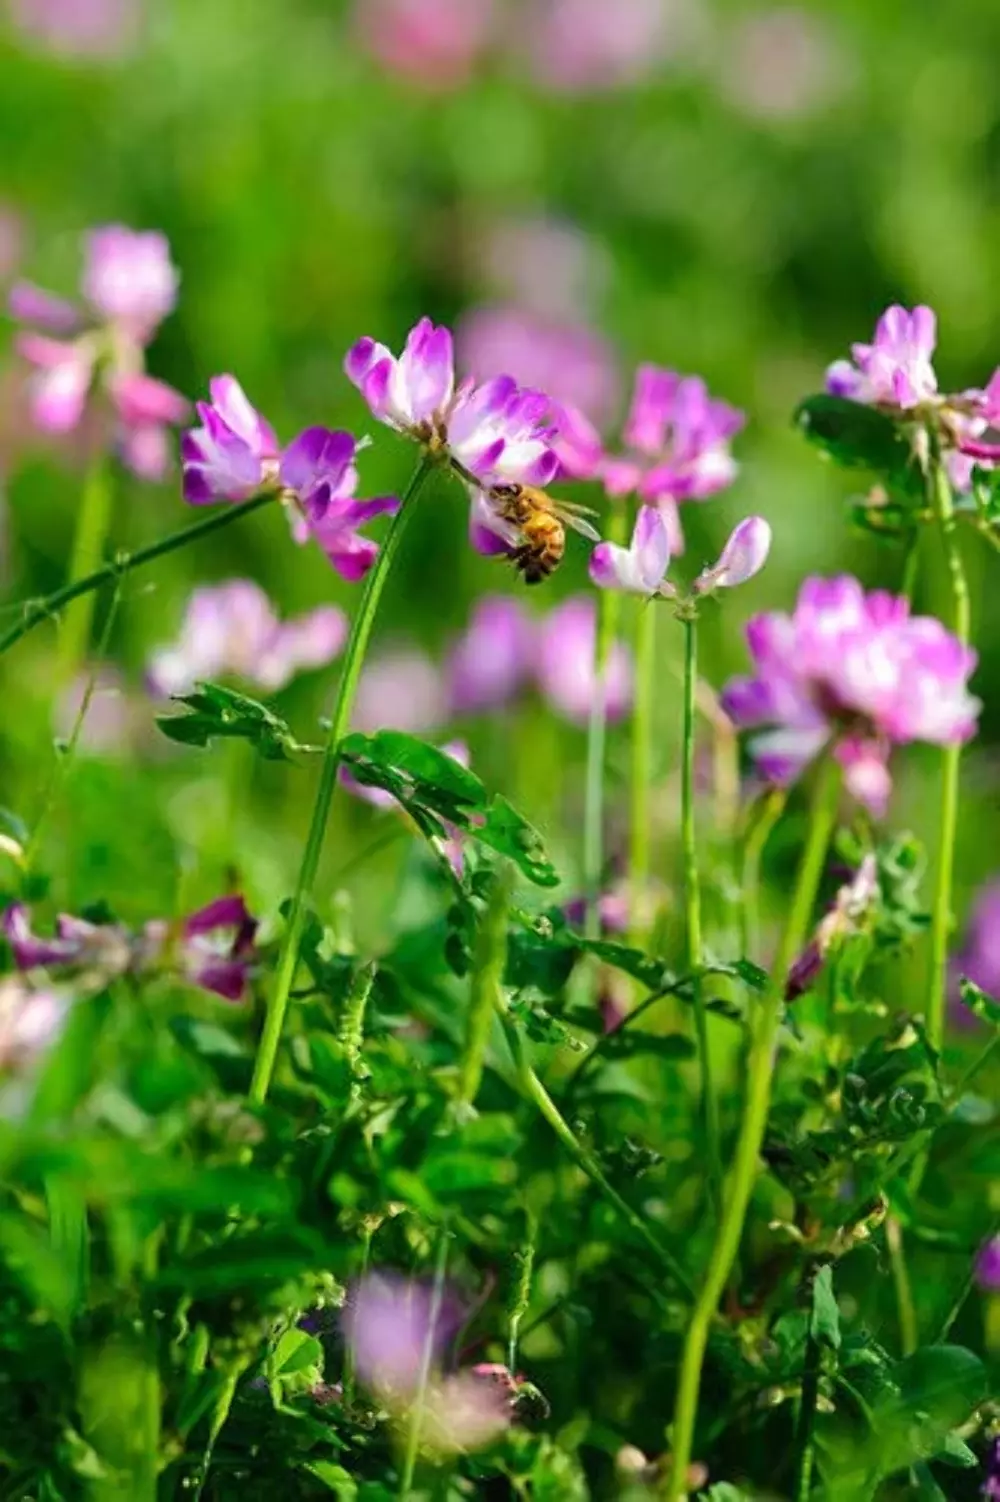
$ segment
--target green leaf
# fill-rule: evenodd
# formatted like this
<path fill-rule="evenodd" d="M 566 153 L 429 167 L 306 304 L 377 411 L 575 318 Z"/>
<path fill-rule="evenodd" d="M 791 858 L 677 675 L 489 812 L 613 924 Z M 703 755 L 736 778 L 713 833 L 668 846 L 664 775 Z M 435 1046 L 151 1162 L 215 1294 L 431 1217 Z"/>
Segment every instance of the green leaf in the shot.
<path fill-rule="evenodd" d="M 413 786 L 434 789 L 451 801 L 482 808 L 486 801 L 486 791 L 480 779 L 466 767 L 445 752 L 419 738 L 400 731 L 383 730 L 369 736 L 355 733 L 347 736 L 341 744 L 341 754 L 344 760 L 354 763 L 366 771 L 379 769 L 392 775 L 393 780 L 401 776 Z"/>
<path fill-rule="evenodd" d="M 735 961 L 730 968 L 733 975 L 738 978 L 753 991 L 763 993 L 769 985 L 769 977 L 767 971 L 748 959 L 742 958 Z"/>
<path fill-rule="evenodd" d="M 324 1356 L 323 1347 L 319 1340 L 299 1328 L 286 1330 L 280 1337 L 268 1363 L 271 1373 L 277 1377 L 289 1376 L 314 1367 L 322 1368 Z"/>
<path fill-rule="evenodd" d="M 866 469 L 886 478 L 903 478 L 913 465 L 912 449 L 905 434 L 891 417 L 875 408 L 840 397 L 827 394 L 817 394 L 801 403 L 795 414 L 795 423 L 808 439 L 842 467 Z"/>
<path fill-rule="evenodd" d="M 354 1502 L 358 1494 L 357 1484 L 343 1467 L 332 1462 L 320 1460 L 310 1462 L 304 1465 L 303 1470 L 337 1496 L 337 1502 Z"/>
<path fill-rule="evenodd" d="M 812 1331 L 817 1340 L 835 1350 L 839 1350 L 841 1342 L 840 1321 L 840 1312 L 833 1290 L 832 1282 L 833 1270 L 831 1265 L 826 1265 L 819 1270 L 813 1282 L 812 1313 Z"/>
<path fill-rule="evenodd" d="M 188 712 L 181 715 L 158 716 L 156 721 L 163 734 L 176 742 L 204 748 L 215 738 L 235 738 L 248 740 L 265 760 L 289 761 L 307 749 L 294 738 L 286 722 L 259 702 L 228 688 L 213 683 L 198 683 L 192 694 L 175 696 L 176 702 L 185 705 Z"/>
<path fill-rule="evenodd" d="M 535 885 L 552 888 L 560 883 L 560 876 L 548 857 L 541 834 L 503 796 L 496 795 L 488 808 L 485 823 L 479 826 L 470 826 L 467 831 L 474 838 L 512 860 Z"/>
<path fill-rule="evenodd" d="M 179 1289 L 194 1297 L 221 1295 L 232 1298 L 285 1282 L 309 1270 L 323 1267 L 328 1257 L 321 1240 L 303 1227 L 280 1230 L 255 1230 L 223 1240 L 188 1257 L 178 1257 L 160 1271 L 155 1283 L 161 1288 Z"/>
<path fill-rule="evenodd" d="M 573 943 L 582 950 L 592 954 L 614 968 L 618 969 L 638 980 L 651 991 L 664 991 L 675 986 L 679 982 L 676 973 L 663 961 L 628 946 L 604 940 L 592 940 L 574 936 Z"/>
<path fill-rule="evenodd" d="M 962 1002 L 974 1015 L 996 1027 L 1000 1027 L 1000 1004 L 971 980 L 963 976 L 960 980 L 960 994 Z"/>
<path fill-rule="evenodd" d="M 978 1460 L 976 1454 L 964 1441 L 959 1434 L 953 1432 L 947 1435 L 936 1457 L 941 1462 L 957 1468 L 970 1469 L 978 1466 Z"/>
<path fill-rule="evenodd" d="M 510 1014 L 532 1041 L 555 1046 L 566 1046 L 577 1052 L 583 1051 L 586 1045 L 562 1021 L 552 1015 L 539 1000 L 526 993 L 514 997 L 509 1006 Z"/>

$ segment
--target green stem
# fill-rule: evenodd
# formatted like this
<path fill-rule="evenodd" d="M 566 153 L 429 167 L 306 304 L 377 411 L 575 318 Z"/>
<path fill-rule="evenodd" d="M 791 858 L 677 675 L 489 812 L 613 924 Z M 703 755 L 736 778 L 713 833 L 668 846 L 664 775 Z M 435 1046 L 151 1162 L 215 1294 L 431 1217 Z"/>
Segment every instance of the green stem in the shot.
<path fill-rule="evenodd" d="M 785 791 L 774 787 L 766 793 L 744 840 L 741 876 L 741 944 L 744 957 L 755 959 L 760 955 L 760 875 L 763 854 L 774 828 L 785 807 L 786 797 Z"/>
<path fill-rule="evenodd" d="M 900 590 L 900 595 L 912 604 L 919 570 L 919 554 L 920 532 L 919 527 L 913 527 L 907 545 Z"/>
<path fill-rule="evenodd" d="M 338 695 L 328 735 L 311 820 L 258 1049 L 250 1091 L 250 1100 L 260 1105 L 266 1098 L 274 1071 L 310 897 L 317 872 L 340 763 L 340 745 L 347 732 L 358 682 L 384 586 L 395 558 L 418 491 L 433 465 L 424 457 L 414 473 L 365 584 L 361 601 L 355 616 L 345 654 Z"/>
<path fill-rule="evenodd" d="M 129 553 L 121 553 L 93 572 L 64 586 L 40 600 L 24 601 L 21 621 L 0 638 L 0 656 L 44 620 L 53 618 L 61 609 L 105 584 L 235 522 L 273 500 L 274 492 L 265 492 L 240 504 L 221 507 L 202 520 L 142 549 Z"/>
<path fill-rule="evenodd" d="M 948 946 L 952 917 L 952 886 L 957 827 L 961 744 L 955 743 L 943 747 L 940 801 L 937 874 L 931 924 L 931 970 L 927 1007 L 927 1037 L 932 1047 L 940 1051 L 944 1033 L 948 970 Z M 953 603 L 953 629 L 960 642 L 967 647 L 970 637 L 970 606 L 968 586 L 959 548 L 949 479 L 939 456 L 931 458 L 930 476 L 933 506 L 939 523 L 951 584 Z"/>
<path fill-rule="evenodd" d="M 237 1363 L 227 1374 L 214 1406 L 208 1437 L 194 1481 L 193 1502 L 200 1502 L 209 1473 L 217 1442 L 228 1419 L 240 1380 L 250 1364 L 249 1357 L 241 1357 Z"/>
<path fill-rule="evenodd" d="M 768 990 L 754 1016 L 748 1061 L 746 1100 L 723 1217 L 719 1225 L 702 1289 L 696 1301 L 685 1339 L 672 1426 L 672 1460 L 666 1502 L 681 1502 L 691 1457 L 703 1363 L 711 1324 L 737 1255 L 756 1175 L 769 1112 L 777 1033 L 782 1013 L 784 989 L 788 970 L 801 945 L 814 905 L 826 854 L 835 824 L 839 785 L 839 767 L 830 758 L 819 769 L 808 835 L 800 866 L 789 917 Z"/>
<path fill-rule="evenodd" d="M 507 910 L 510 893 L 510 882 L 506 872 L 498 871 L 492 881 L 487 907 L 478 931 L 470 987 L 465 1041 L 459 1067 L 458 1102 L 465 1107 L 472 1107 L 479 1091 L 494 1013 L 499 1003 L 507 951 Z"/>
<path fill-rule="evenodd" d="M 377 971 L 376 963 L 372 962 L 360 967 L 355 976 L 345 1003 L 338 1030 L 338 1040 L 343 1048 L 351 1079 L 350 1097 L 353 1101 L 359 1096 L 365 1072 L 362 1060 L 364 1037 L 365 1014 Z"/>
<path fill-rule="evenodd" d="M 537 1222 L 532 1210 L 525 1208 L 525 1232 L 524 1241 L 515 1253 L 516 1276 L 509 1305 L 507 1367 L 511 1376 L 516 1375 L 519 1332 L 524 1315 L 529 1307 L 537 1236 Z"/>
<path fill-rule="evenodd" d="M 795 1502 L 808 1502 L 811 1493 L 814 1456 L 813 1433 L 819 1393 L 819 1381 L 821 1365 L 821 1354 L 815 1326 L 815 1310 L 812 1306 L 804 1351 L 803 1373 L 794 1444 L 797 1457 L 795 1492 Z"/>
<path fill-rule="evenodd" d="M 534 1105 L 573 1159 L 644 1243 L 663 1267 L 690 1298 L 694 1298 L 694 1291 L 679 1263 L 636 1211 L 620 1196 L 607 1179 L 595 1157 L 579 1141 L 531 1066 L 519 1030 L 504 1009 L 499 1014 L 517 1071 L 522 1092 Z"/>
<path fill-rule="evenodd" d="M 99 565 L 108 534 L 113 506 L 113 491 L 110 464 L 106 454 L 98 453 L 92 462 L 85 480 L 77 517 L 68 580 L 71 585 L 87 577 Z M 65 612 L 59 641 L 58 674 L 62 684 L 71 681 L 86 659 L 90 642 L 95 600 L 89 592 Z"/>
<path fill-rule="evenodd" d="M 684 672 L 681 813 L 686 917 L 687 966 L 694 977 L 693 1002 L 701 1072 L 701 1104 L 708 1162 L 709 1189 L 716 1217 L 721 1216 L 723 1177 L 718 1106 L 714 1085 L 708 1022 L 699 976 L 702 964 L 701 900 L 695 822 L 695 741 L 697 669 L 697 624 L 695 619 L 684 619 L 685 647 Z"/>
<path fill-rule="evenodd" d="M 607 667 L 620 613 L 621 596 L 617 590 L 599 590 L 598 619 L 595 648 L 595 691 L 588 724 L 583 859 L 584 892 L 587 904 L 585 930 L 586 937 L 597 937 L 599 933 L 598 903 L 603 872 L 603 825 L 607 710 L 606 683 Z M 608 541 L 618 546 L 624 541 L 626 521 L 625 504 L 616 504 L 611 511 L 608 529 Z"/>
<path fill-rule="evenodd" d="M 886 1241 L 889 1253 L 896 1298 L 902 1357 L 910 1356 L 917 1349 L 919 1338 L 917 1318 L 905 1256 L 901 1226 L 895 1217 L 889 1216 L 886 1221 Z"/>
<path fill-rule="evenodd" d="M 411 1494 L 419 1451 L 427 1389 L 435 1344 L 435 1339 L 443 1298 L 449 1239 L 449 1231 L 444 1227 L 440 1233 L 426 1336 L 422 1350 L 417 1389 L 411 1414 L 399 1496 L 404 1502 Z"/>
<path fill-rule="evenodd" d="M 648 905 L 651 834 L 652 734 L 656 628 L 656 617 L 651 603 L 645 601 L 639 606 L 635 636 L 635 694 L 633 707 L 629 855 L 629 890 L 631 941 L 642 948 L 648 924 Z"/>

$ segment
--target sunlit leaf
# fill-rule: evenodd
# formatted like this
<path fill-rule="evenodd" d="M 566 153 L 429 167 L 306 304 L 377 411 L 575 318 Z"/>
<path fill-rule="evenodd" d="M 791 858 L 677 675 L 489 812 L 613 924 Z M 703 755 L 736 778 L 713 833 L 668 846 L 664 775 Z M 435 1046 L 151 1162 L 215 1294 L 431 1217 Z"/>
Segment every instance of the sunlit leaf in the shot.
<path fill-rule="evenodd" d="M 199 682 L 192 693 L 175 697 L 187 710 L 185 714 L 157 716 L 157 724 L 164 735 L 178 743 L 204 748 L 214 739 L 243 739 L 248 741 L 264 759 L 290 761 L 307 749 L 296 740 L 286 722 L 259 702 L 221 685 Z"/>

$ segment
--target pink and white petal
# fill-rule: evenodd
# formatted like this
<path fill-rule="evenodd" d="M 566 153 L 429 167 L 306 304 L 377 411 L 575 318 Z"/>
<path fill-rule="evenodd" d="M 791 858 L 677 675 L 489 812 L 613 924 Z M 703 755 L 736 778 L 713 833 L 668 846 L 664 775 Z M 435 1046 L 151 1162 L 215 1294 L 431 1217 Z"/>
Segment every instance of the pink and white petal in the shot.
<path fill-rule="evenodd" d="M 67 433 L 76 428 L 82 418 L 92 376 L 92 369 L 89 360 L 81 360 L 75 357 L 37 373 L 33 378 L 30 389 L 31 412 L 36 425 L 44 431 L 56 434 Z"/>
<path fill-rule="evenodd" d="M 20 322 L 29 323 L 55 334 L 72 334 L 81 327 L 80 313 L 71 302 L 48 292 L 31 282 L 22 280 L 15 283 L 8 293 L 8 310 L 12 318 Z"/>

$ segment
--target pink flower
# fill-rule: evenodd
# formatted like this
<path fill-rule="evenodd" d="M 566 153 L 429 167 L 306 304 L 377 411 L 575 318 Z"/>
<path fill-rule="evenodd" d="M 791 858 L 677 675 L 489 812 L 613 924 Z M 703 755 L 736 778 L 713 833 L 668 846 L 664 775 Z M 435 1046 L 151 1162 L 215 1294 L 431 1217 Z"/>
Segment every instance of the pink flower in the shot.
<path fill-rule="evenodd" d="M 598 685 L 595 671 L 596 603 L 592 596 L 574 596 L 555 608 L 540 624 L 536 663 L 538 685 L 543 696 L 556 713 L 579 725 L 587 724 Z M 628 711 L 632 695 L 632 667 L 630 655 L 623 643 L 614 642 L 609 656 L 605 678 L 606 710 L 609 721 L 620 719 Z"/>
<path fill-rule="evenodd" d="M 8 297 L 12 317 L 33 327 L 18 334 L 17 350 L 35 369 L 30 391 L 33 422 L 43 433 L 64 434 L 79 426 L 91 391 L 97 386 L 109 400 L 116 419 L 116 435 L 122 461 L 143 479 L 161 480 L 169 465 L 169 429 L 187 418 L 188 403 L 177 391 L 145 374 L 145 349 L 160 322 L 175 305 L 178 275 L 170 260 L 167 240 L 157 232 L 137 233 L 117 225 L 93 231 L 88 238 L 83 290 L 93 316 L 85 316 L 72 304 L 25 281 L 15 284 Z"/>
<path fill-rule="evenodd" d="M 788 783 L 828 744 L 833 743 L 850 791 L 876 813 L 882 813 L 891 785 L 886 763 L 891 745 L 919 741 L 942 745 L 964 740 L 974 734 L 980 704 L 967 689 L 977 658 L 932 617 L 910 617 L 907 601 L 876 591 L 866 595 L 857 579 L 842 576 L 829 580 L 810 578 L 803 584 L 793 615 L 773 612 L 757 616 L 748 623 L 747 636 L 757 676 L 732 681 L 723 695 L 724 707 L 739 726 L 771 727 L 752 741 L 750 749 L 761 775 L 775 782 Z"/>
<path fill-rule="evenodd" d="M 636 492 L 646 504 L 706 499 L 732 482 L 738 469 L 729 449 L 730 440 L 744 426 L 745 416 L 727 403 L 710 398 L 704 382 L 698 377 L 683 377 L 674 372 L 649 364 L 639 367 L 632 404 L 624 430 L 627 453 L 620 458 L 608 457 L 602 474 L 608 494 L 617 497 Z"/>
<path fill-rule="evenodd" d="M 345 1334 L 358 1376 L 396 1417 L 404 1418 L 419 1394 L 425 1359 L 430 1358 L 429 1378 L 422 1396 L 421 1439 L 426 1448 L 442 1453 L 475 1449 L 498 1437 L 510 1422 L 509 1392 L 487 1376 L 468 1371 L 446 1374 L 442 1370 L 445 1355 L 462 1325 L 463 1312 L 455 1296 L 446 1290 L 438 1301 L 429 1285 L 390 1273 L 367 1274 L 349 1293 L 344 1316 Z"/>
<path fill-rule="evenodd" d="M 518 601 L 508 596 L 492 595 L 480 599 L 464 634 L 452 649 L 448 665 L 449 697 L 452 710 L 458 714 L 479 713 L 501 707 L 514 698 L 530 678 L 533 663 L 535 630 L 532 622 Z"/>
<path fill-rule="evenodd" d="M 721 39 L 720 80 L 724 96 L 747 114 L 758 119 L 780 121 L 808 118 L 824 110 L 852 83 L 850 64 L 825 18 L 801 6 L 776 5 L 744 16 L 732 16 Z"/>
<path fill-rule="evenodd" d="M 965 977 L 991 996 L 1000 998 L 1000 880 L 994 878 L 981 889 L 977 896 L 967 925 L 963 947 L 953 960 L 952 971 L 955 984 L 953 1021 L 968 1024 L 975 1022 L 974 1016 L 960 1002 L 957 985 L 958 977 Z"/>
<path fill-rule="evenodd" d="M 584 324 L 512 305 L 474 308 L 464 316 L 457 330 L 457 344 L 466 365 L 485 378 L 508 372 L 520 383 L 545 392 L 553 401 L 579 410 L 600 426 L 610 421 L 619 401 L 620 379 L 614 354 L 606 341 Z"/>
<path fill-rule="evenodd" d="M 426 654 L 412 648 L 396 648 L 371 659 L 366 663 L 358 686 L 352 718 L 352 728 L 367 734 L 386 728 L 401 730 L 416 735 L 423 735 L 440 727 L 448 715 L 448 692 L 440 671 Z"/>
<path fill-rule="evenodd" d="M 10 15 L 22 36 L 61 57 L 101 58 L 117 59 L 131 51 L 136 41 L 141 10 L 140 0 L 10 0 Z"/>
<path fill-rule="evenodd" d="M 176 305 L 180 274 L 171 262 L 169 245 L 165 236 L 158 232 L 136 232 L 122 225 L 111 225 L 91 232 L 87 240 L 87 256 L 82 288 L 85 297 L 102 319 L 122 329 L 138 344 L 147 344 L 158 326 Z"/>
<path fill-rule="evenodd" d="M 349 433 L 314 426 L 303 431 L 282 451 L 270 425 L 253 406 L 235 378 L 225 374 L 210 381 L 210 403 L 197 403 L 201 426 L 186 433 L 181 441 L 185 499 L 195 506 L 223 501 L 240 502 L 266 489 L 275 490 L 293 511 L 293 536 L 300 544 L 312 538 L 319 544 L 336 570 L 352 583 L 364 577 L 377 555 L 377 545 L 359 534 L 358 528 L 377 515 L 399 509 L 395 497 L 356 498 L 358 445 Z"/>
<path fill-rule="evenodd" d="M 195 590 L 190 597 L 176 642 L 155 652 L 147 676 L 153 692 L 164 696 L 188 694 L 197 682 L 232 675 L 269 692 L 280 690 L 300 671 L 324 666 L 335 659 L 346 641 L 348 623 L 343 611 L 328 605 L 281 623 L 266 593 L 253 580 L 236 580 Z"/>
<path fill-rule="evenodd" d="M 373 55 L 384 68 L 434 90 L 456 89 L 466 82 L 490 41 L 494 14 L 494 0 L 357 0 L 356 15 L 361 35 Z"/>
<path fill-rule="evenodd" d="M 719 589 L 739 586 L 755 576 L 764 566 L 769 555 L 772 537 L 770 526 L 764 518 L 752 515 L 738 523 L 731 533 L 717 562 L 702 571 L 692 586 L 692 594 L 703 594 Z"/>
<path fill-rule="evenodd" d="M 936 341 L 936 316 L 928 306 L 920 305 L 911 311 L 894 304 L 879 319 L 872 344 L 857 343 L 852 346 L 853 363 L 842 359 L 829 367 L 826 380 L 828 392 L 865 404 L 889 406 L 907 410 L 937 397 L 937 381 L 932 362 Z"/>
<path fill-rule="evenodd" d="M 524 37 L 533 73 L 544 87 L 571 94 L 621 87 L 637 82 L 659 69 L 664 58 L 684 43 L 689 16 L 688 7 L 679 0 L 617 0 L 611 5 L 605 0 L 533 0 L 525 13 Z"/>
<path fill-rule="evenodd" d="M 62 1030 L 71 1003 L 69 997 L 49 988 L 34 988 L 19 976 L 8 975 L 0 978 L 0 1071 L 18 1071 L 28 1068 L 56 1042 Z"/>
<path fill-rule="evenodd" d="M 514 482 L 545 485 L 555 473 L 559 463 L 549 444 L 551 403 L 541 392 L 520 389 L 514 379 L 503 374 L 479 386 L 469 379 L 456 389 L 452 337 L 450 331 L 424 318 L 412 330 L 398 359 L 386 347 L 370 338 L 361 339 L 347 354 L 344 371 L 363 396 L 375 418 L 421 443 L 428 451 L 454 463 L 484 486 Z"/>
<path fill-rule="evenodd" d="M 610 260 L 602 245 L 575 223 L 541 214 L 487 221 L 470 240 L 471 271 L 478 277 L 483 275 L 493 293 L 509 306 L 482 310 L 483 314 L 512 312 L 517 319 L 531 315 L 567 326 L 590 320 L 599 296 L 609 280 Z M 508 369 L 518 378 L 548 390 L 546 383 L 519 371 L 514 362 L 502 363 L 493 370 L 477 358 L 469 358 L 468 364 L 485 375 Z"/>
<path fill-rule="evenodd" d="M 603 541 L 594 549 L 590 563 L 590 577 L 598 587 L 625 591 L 652 598 L 657 593 L 674 592 L 664 582 L 671 555 L 670 539 L 666 525 L 658 509 L 652 506 L 640 506 L 630 545 L 625 547 Z"/>
<path fill-rule="evenodd" d="M 975 1270 L 976 1280 L 980 1288 L 990 1293 L 1000 1293 L 1000 1234 L 983 1243 L 977 1256 Z M 1000 1447 L 997 1448 L 998 1471 L 1000 1471 Z"/>

